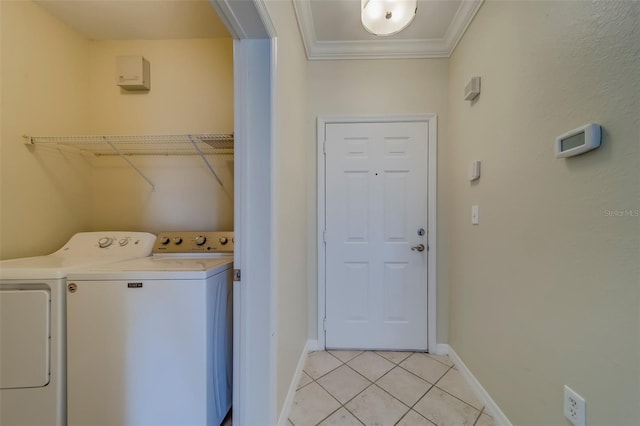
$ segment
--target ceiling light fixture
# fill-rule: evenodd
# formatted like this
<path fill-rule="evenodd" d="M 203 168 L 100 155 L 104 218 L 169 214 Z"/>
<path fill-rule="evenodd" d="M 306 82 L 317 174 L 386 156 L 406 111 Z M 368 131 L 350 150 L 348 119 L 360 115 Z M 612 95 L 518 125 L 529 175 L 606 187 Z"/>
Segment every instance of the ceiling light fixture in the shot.
<path fill-rule="evenodd" d="M 364 27 L 368 32 L 378 36 L 387 36 L 395 34 L 406 28 L 413 20 L 417 11 L 417 0 L 361 0 L 361 20 Z"/>

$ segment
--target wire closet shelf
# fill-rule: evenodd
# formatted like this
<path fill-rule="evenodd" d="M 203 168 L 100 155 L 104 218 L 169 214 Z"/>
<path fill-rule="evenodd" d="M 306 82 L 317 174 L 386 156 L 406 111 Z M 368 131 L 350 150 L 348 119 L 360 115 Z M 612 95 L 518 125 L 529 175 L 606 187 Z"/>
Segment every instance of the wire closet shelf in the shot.
<path fill-rule="evenodd" d="M 37 145 L 54 145 L 70 147 L 98 156 L 127 155 L 131 156 L 142 155 L 210 155 L 233 154 L 234 134 L 184 134 L 182 135 L 95 135 L 89 136 L 85 135 L 79 136 L 25 136 L 26 144 Z"/>
<path fill-rule="evenodd" d="M 154 155 L 173 156 L 180 155 L 195 155 L 200 156 L 211 173 L 221 186 L 224 186 L 214 168 L 207 157 L 209 155 L 233 154 L 234 144 L 234 134 L 186 134 L 182 135 L 131 135 L 59 136 L 24 136 L 26 145 L 62 146 L 75 149 L 83 153 L 88 153 L 97 156 L 119 156 L 155 189 L 154 183 L 127 157 L 143 155 L 147 156 Z"/>

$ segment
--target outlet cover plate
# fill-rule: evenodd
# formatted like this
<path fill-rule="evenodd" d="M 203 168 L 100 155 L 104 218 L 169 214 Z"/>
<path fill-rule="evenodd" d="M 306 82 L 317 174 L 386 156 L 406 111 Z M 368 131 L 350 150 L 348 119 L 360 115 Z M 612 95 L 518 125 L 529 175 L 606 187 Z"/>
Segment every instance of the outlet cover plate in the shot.
<path fill-rule="evenodd" d="M 584 399 L 572 389 L 565 385 L 564 388 L 564 416 L 568 419 L 576 426 L 586 426 L 586 403 Z"/>

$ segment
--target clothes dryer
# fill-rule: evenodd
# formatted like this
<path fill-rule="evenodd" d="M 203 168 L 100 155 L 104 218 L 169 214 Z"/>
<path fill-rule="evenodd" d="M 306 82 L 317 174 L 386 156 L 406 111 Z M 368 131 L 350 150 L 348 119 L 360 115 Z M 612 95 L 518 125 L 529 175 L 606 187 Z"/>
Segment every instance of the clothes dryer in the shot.
<path fill-rule="evenodd" d="M 150 255 L 156 238 L 153 234 L 138 232 L 86 232 L 76 234 L 59 250 L 50 255 L 0 261 L 0 425 L 47 425 L 66 426 L 66 336 L 65 291 L 67 274 L 74 269 L 141 257 Z"/>
<path fill-rule="evenodd" d="M 67 295 L 68 319 L 68 358 L 69 426 L 200 425 L 219 425 L 231 407 L 232 363 L 232 300 L 233 232 L 164 232 L 159 234 L 151 257 L 77 271 L 69 275 Z"/>

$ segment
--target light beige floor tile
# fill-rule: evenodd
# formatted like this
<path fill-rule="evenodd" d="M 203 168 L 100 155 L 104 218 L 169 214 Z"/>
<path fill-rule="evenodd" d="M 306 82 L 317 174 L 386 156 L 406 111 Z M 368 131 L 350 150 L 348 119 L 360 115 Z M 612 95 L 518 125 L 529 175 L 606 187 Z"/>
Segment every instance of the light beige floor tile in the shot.
<path fill-rule="evenodd" d="M 400 364 L 400 366 L 417 375 L 432 384 L 436 383 L 446 372 L 450 368 L 422 353 L 414 353 Z"/>
<path fill-rule="evenodd" d="M 303 371 L 300 378 L 298 385 L 296 389 L 299 389 L 305 386 L 313 381 L 307 374 Z"/>
<path fill-rule="evenodd" d="M 296 392 L 289 418 L 296 426 L 312 426 L 317 424 L 340 407 L 340 404 L 316 383 L 312 383 Z"/>
<path fill-rule="evenodd" d="M 362 426 L 362 423 L 356 418 L 347 410 L 343 407 L 342 407 L 322 422 L 319 426 L 328 426 L 332 425 L 337 426 Z"/>
<path fill-rule="evenodd" d="M 318 380 L 318 383 L 333 396 L 343 404 L 345 403 L 355 396 L 371 384 L 372 383 L 347 366 L 344 365 L 324 376 Z"/>
<path fill-rule="evenodd" d="M 358 372 L 370 380 L 375 381 L 387 372 L 392 369 L 395 365 L 389 361 L 373 352 L 365 352 L 346 363 L 351 367 Z"/>
<path fill-rule="evenodd" d="M 382 425 L 393 425 L 410 409 L 377 386 L 372 385 L 344 406 L 363 423 L 367 426 Z"/>
<path fill-rule="evenodd" d="M 475 395 L 459 371 L 451 369 L 443 376 L 437 384 L 439 388 L 458 398 L 480 410 L 485 406 Z"/>
<path fill-rule="evenodd" d="M 339 350 L 329 350 L 328 352 L 330 353 L 337 358 L 346 363 L 352 359 L 356 356 L 362 353 L 364 351 L 359 351 Z"/>
<path fill-rule="evenodd" d="M 490 416 L 484 413 L 483 412 L 476 423 L 476 426 L 494 426 L 494 419 Z"/>
<path fill-rule="evenodd" d="M 391 394 L 402 402 L 411 407 L 433 386 L 415 375 L 399 367 L 396 367 L 378 380 L 376 384 Z"/>
<path fill-rule="evenodd" d="M 317 351 L 309 354 L 306 364 L 303 370 L 313 379 L 317 379 L 332 370 L 343 364 L 340 361 L 325 351 Z"/>
<path fill-rule="evenodd" d="M 390 361 L 396 364 L 398 364 L 412 354 L 412 352 L 387 351 L 378 351 L 376 353 Z"/>
<path fill-rule="evenodd" d="M 450 367 L 454 367 L 454 363 L 451 360 L 447 355 L 442 355 L 428 354 L 430 353 L 426 354 L 426 355 L 433 359 L 434 359 Z"/>
<path fill-rule="evenodd" d="M 414 406 L 414 410 L 439 426 L 472 426 L 479 415 L 480 411 L 439 389 L 434 387 Z"/>
<path fill-rule="evenodd" d="M 432 422 L 422 416 L 413 410 L 410 410 L 395 426 L 436 426 Z"/>

